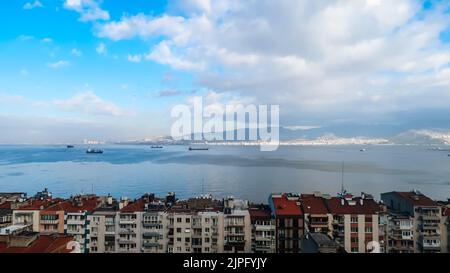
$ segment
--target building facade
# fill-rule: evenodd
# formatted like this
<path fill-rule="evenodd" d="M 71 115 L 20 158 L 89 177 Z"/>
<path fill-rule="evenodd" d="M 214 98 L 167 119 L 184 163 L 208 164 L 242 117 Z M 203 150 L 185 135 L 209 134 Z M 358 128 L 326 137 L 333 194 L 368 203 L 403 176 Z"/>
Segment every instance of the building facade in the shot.
<path fill-rule="evenodd" d="M 442 208 L 437 203 L 416 190 L 411 192 L 391 192 L 381 194 L 381 198 L 388 208 L 395 212 L 405 214 L 411 217 L 413 221 L 413 230 L 414 252 L 419 253 L 432 253 L 441 252 L 441 241 L 443 241 L 441 232 L 442 214 Z"/>
<path fill-rule="evenodd" d="M 272 194 L 269 198 L 269 205 L 271 208 L 272 214 L 275 220 L 276 226 L 276 249 L 277 253 L 300 253 L 300 242 L 304 233 L 304 224 L 303 211 L 301 207 L 300 197 L 301 196 L 289 193 L 285 193 L 283 194 Z"/>

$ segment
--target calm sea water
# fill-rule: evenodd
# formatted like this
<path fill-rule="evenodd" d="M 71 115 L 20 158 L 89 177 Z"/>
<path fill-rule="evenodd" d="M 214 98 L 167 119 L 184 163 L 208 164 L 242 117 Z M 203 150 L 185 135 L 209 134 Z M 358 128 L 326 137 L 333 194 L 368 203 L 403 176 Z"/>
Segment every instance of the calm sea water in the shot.
<path fill-rule="evenodd" d="M 367 192 L 374 194 L 378 199 L 380 193 L 385 191 L 419 189 L 424 193 L 434 198 L 445 199 L 450 197 L 450 152 L 432 151 L 423 146 L 368 146 L 366 152 L 359 151 L 364 147 L 356 146 L 284 146 L 273 152 L 260 152 L 258 147 L 212 146 L 210 151 L 188 151 L 188 146 L 167 146 L 163 149 L 151 149 L 147 146 L 130 146 L 112 145 L 98 147 L 104 149 L 105 153 L 97 155 L 84 153 L 87 147 L 79 146 L 69 150 L 64 146 L 0 146 L 0 191 L 23 191 L 32 194 L 47 187 L 56 195 L 63 197 L 82 192 L 86 193 L 111 194 L 117 197 L 124 196 L 135 198 L 146 192 L 165 194 L 169 191 L 175 191 L 178 197 L 182 198 L 209 193 L 217 197 L 222 197 L 230 195 L 259 202 L 266 202 L 269 192 L 308 192 L 319 191 L 334 194 L 341 190 L 342 162 L 344 162 L 344 179 L 347 190 L 354 193 Z"/>

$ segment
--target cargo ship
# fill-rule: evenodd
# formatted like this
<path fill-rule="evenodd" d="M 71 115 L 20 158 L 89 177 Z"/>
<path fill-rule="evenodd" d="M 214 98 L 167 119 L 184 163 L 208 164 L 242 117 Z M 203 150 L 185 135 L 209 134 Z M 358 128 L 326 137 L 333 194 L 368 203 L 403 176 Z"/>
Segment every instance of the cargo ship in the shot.
<path fill-rule="evenodd" d="M 189 147 L 189 151 L 207 151 L 210 149 L 207 147 Z"/>
<path fill-rule="evenodd" d="M 88 148 L 90 149 L 87 149 L 86 153 L 89 154 L 103 154 L 103 150 L 98 149 L 94 149 Z"/>

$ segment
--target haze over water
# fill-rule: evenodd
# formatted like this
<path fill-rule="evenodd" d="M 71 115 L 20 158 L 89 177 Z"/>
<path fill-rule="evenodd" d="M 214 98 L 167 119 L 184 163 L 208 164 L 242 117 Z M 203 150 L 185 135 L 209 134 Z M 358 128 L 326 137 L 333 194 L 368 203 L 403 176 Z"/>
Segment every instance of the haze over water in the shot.
<path fill-rule="evenodd" d="M 378 200 L 381 192 L 396 190 L 408 191 L 414 189 L 418 189 L 435 199 L 446 199 L 450 197 L 450 152 L 429 150 L 424 146 L 343 146 L 283 146 L 274 152 L 260 152 L 258 146 L 211 146 L 210 151 L 188 151 L 188 146 L 166 146 L 162 149 L 152 149 L 148 146 L 130 146 L 112 145 L 100 147 L 106 152 L 102 154 L 85 154 L 86 146 L 78 146 L 73 149 L 68 149 L 64 146 L 0 146 L 0 191 L 22 191 L 32 194 L 47 187 L 57 196 L 65 197 L 82 192 L 89 193 L 93 190 L 97 194 L 111 194 L 116 197 L 124 196 L 135 198 L 146 192 L 152 192 L 163 195 L 170 191 L 175 191 L 178 197 L 183 198 L 206 194 L 211 194 L 217 197 L 233 196 L 259 202 L 265 202 L 270 192 L 293 192 L 310 193 L 314 191 L 335 194 L 341 189 L 342 162 L 344 162 L 344 180 L 346 189 L 350 192 L 357 194 L 363 191 L 374 194 Z M 367 148 L 366 152 L 361 152 L 361 148 Z"/>

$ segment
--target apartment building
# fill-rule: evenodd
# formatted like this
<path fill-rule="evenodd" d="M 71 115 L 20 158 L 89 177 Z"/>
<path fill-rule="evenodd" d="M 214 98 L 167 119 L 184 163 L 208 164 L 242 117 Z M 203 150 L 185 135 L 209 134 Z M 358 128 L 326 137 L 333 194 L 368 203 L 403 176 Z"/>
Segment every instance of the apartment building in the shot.
<path fill-rule="evenodd" d="M 142 198 L 135 201 L 122 208 L 119 212 L 116 227 L 116 251 L 120 253 L 137 253 L 141 252 L 142 237 L 141 230 L 140 226 L 142 222 L 142 214 L 147 199 Z"/>
<path fill-rule="evenodd" d="M 101 207 L 96 209 L 89 215 L 87 215 L 88 227 L 89 231 L 87 235 L 88 241 L 87 248 L 90 253 L 112 253 L 116 252 L 116 225 L 119 206 L 119 203 L 114 200 L 110 195 L 106 197 L 106 201 Z"/>
<path fill-rule="evenodd" d="M 249 211 L 251 220 L 252 230 L 252 253 L 276 253 L 275 220 L 272 216 L 270 206 L 261 204 L 263 205 L 253 205 L 249 207 Z"/>
<path fill-rule="evenodd" d="M 437 203 L 418 191 L 412 191 L 410 192 L 391 192 L 381 194 L 381 198 L 386 205 L 393 211 L 406 214 L 413 218 L 413 228 L 414 252 L 419 253 L 432 253 L 441 252 L 441 242 L 447 238 L 442 238 L 441 230 L 442 216 L 442 209 Z"/>
<path fill-rule="evenodd" d="M 58 203 L 64 201 L 61 199 L 33 199 L 28 200 L 26 204 L 14 210 L 12 218 L 13 225 L 31 225 L 34 232 L 40 232 L 40 213 L 47 208 Z"/>
<path fill-rule="evenodd" d="M 97 208 L 101 205 L 98 197 L 90 195 L 79 195 L 63 202 L 58 203 L 40 211 L 40 232 L 45 233 L 57 233 L 70 235 L 74 237 L 75 241 L 79 243 L 81 252 L 89 252 L 87 246 L 89 242 L 88 235 L 89 229 L 88 227 L 89 223 L 87 217 L 89 215 Z"/>
<path fill-rule="evenodd" d="M 388 242 L 386 250 L 387 253 L 414 253 L 414 218 L 407 214 L 403 213 L 397 213 L 393 211 L 389 211 L 388 215 L 387 234 Z"/>
<path fill-rule="evenodd" d="M 169 231 L 168 242 L 168 252 L 181 253 L 220 253 L 224 251 L 224 220 L 223 205 L 221 201 L 215 200 L 210 196 L 203 196 L 192 198 L 186 201 L 179 201 L 175 203 L 166 211 L 168 222 Z"/>
<path fill-rule="evenodd" d="M 249 212 L 248 208 L 249 206 L 248 201 L 232 198 L 234 197 L 229 197 L 224 200 L 224 212 L 223 210 L 224 218 L 223 222 L 224 224 L 224 253 L 249 253 L 251 250 L 251 221 Z"/>
<path fill-rule="evenodd" d="M 333 239 L 344 247 L 345 251 L 351 253 L 363 253 L 378 247 L 380 242 L 379 225 L 379 214 L 384 212 L 382 208 L 370 195 L 362 193 L 360 197 L 356 197 L 351 194 L 343 194 L 337 197 L 332 197 L 324 200 L 328 209 L 333 216 Z"/>
<path fill-rule="evenodd" d="M 300 200 L 301 205 L 304 215 L 305 233 L 322 233 L 331 237 L 333 234 L 333 216 L 330 212 L 325 202 L 326 199 L 330 199 L 331 196 L 317 192 L 313 194 L 302 194 Z"/>
<path fill-rule="evenodd" d="M 303 212 L 300 201 L 300 196 L 295 194 L 287 193 L 282 194 L 272 194 L 269 198 L 269 206 L 271 207 L 272 215 L 275 219 L 276 227 L 276 249 L 277 253 L 300 253 L 300 243 L 301 239 L 304 234 L 304 227 Z"/>
<path fill-rule="evenodd" d="M 142 217 L 142 223 L 140 223 L 141 227 L 142 241 L 141 251 L 145 253 L 167 253 L 168 243 L 168 232 L 169 234 L 167 214 L 165 212 L 168 204 L 172 204 L 171 198 L 173 194 L 169 193 L 165 200 L 155 199 L 152 195 L 148 201 L 144 206 Z"/>

